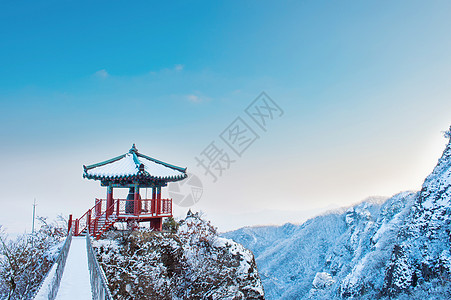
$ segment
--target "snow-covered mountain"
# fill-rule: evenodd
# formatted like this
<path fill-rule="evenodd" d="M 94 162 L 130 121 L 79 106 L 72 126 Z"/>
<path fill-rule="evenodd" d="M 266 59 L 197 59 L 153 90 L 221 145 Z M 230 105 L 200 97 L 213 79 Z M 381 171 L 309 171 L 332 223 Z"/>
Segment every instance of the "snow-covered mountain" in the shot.
<path fill-rule="evenodd" d="M 112 294 L 115 299 L 265 299 L 262 284 L 258 274 L 253 254 L 241 245 L 231 240 L 217 236 L 215 228 L 196 214 L 189 212 L 187 218 L 181 221 L 177 231 L 173 233 L 162 233 L 143 230 L 132 232 L 110 233 L 110 237 L 92 243 L 97 251 L 99 262 L 106 274 Z"/>
<path fill-rule="evenodd" d="M 432 173 L 427 177 L 420 192 L 404 192 L 387 199 L 368 199 L 353 207 L 316 217 L 300 225 L 287 224 L 279 227 L 269 226 L 244 228 L 223 234 L 254 252 L 267 299 L 328 299 L 351 298 L 365 299 L 378 298 L 403 299 L 451 299 L 451 218 L 451 140 Z"/>

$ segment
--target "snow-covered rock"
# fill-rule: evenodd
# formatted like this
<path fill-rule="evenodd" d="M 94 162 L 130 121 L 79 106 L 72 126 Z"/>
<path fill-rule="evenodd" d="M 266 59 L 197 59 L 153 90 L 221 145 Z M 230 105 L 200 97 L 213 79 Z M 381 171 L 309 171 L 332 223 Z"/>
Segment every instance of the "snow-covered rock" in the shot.
<path fill-rule="evenodd" d="M 334 283 L 334 281 L 332 277 L 329 273 L 325 272 L 318 272 L 315 276 L 314 280 L 313 280 L 312 284 L 315 289 L 323 289 L 327 287 L 328 287 Z"/>
<path fill-rule="evenodd" d="M 180 222 L 180 226 L 175 234 L 154 232 L 142 230 L 131 233 L 122 233 L 112 234 L 109 238 L 92 243 L 97 251 L 99 261 L 107 276 L 112 294 L 115 299 L 264 299 L 264 294 L 262 284 L 258 274 L 256 264 L 252 252 L 235 242 L 218 236 L 214 227 L 196 214 L 189 213 L 186 219 Z"/>

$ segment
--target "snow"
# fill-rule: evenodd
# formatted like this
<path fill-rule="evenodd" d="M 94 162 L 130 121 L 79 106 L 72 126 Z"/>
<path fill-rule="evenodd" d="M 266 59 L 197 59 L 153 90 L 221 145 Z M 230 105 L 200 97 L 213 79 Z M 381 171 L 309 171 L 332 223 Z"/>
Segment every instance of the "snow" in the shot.
<path fill-rule="evenodd" d="M 116 177 L 126 176 L 137 175 L 139 171 L 139 164 L 135 163 L 132 153 L 127 153 L 124 157 L 118 160 L 108 164 L 90 169 L 86 171 L 87 174 L 93 176 Z M 137 156 L 140 163 L 144 164 L 144 170 L 154 177 L 172 177 L 183 176 L 184 173 L 166 166 L 147 159 L 143 157 Z"/>
<path fill-rule="evenodd" d="M 327 287 L 333 284 L 334 282 L 334 281 L 329 273 L 325 272 L 318 272 L 315 276 L 315 277 L 312 283 L 313 287 L 318 289 L 322 289 Z"/>
<path fill-rule="evenodd" d="M 92 299 L 90 277 L 87 258 L 86 239 L 85 237 L 73 237 L 71 243 L 70 247 L 60 284 L 57 293 L 56 299 L 65 300 L 75 299 L 79 300 L 86 299 Z M 44 300 L 48 299 L 48 295 L 52 285 L 56 270 L 58 265 L 55 263 L 50 270 L 34 300 Z M 60 245 L 57 245 L 50 250 L 51 254 L 61 249 Z"/>
<path fill-rule="evenodd" d="M 244 274 L 248 273 L 248 271 L 251 265 L 253 258 L 253 256 L 252 252 L 244 248 L 242 245 L 235 242 L 233 240 L 220 237 L 219 237 L 217 238 L 216 238 L 213 244 L 214 247 L 223 248 L 228 248 L 228 251 L 234 255 L 238 255 L 244 259 L 240 261 L 239 273 L 244 273 Z"/>
<path fill-rule="evenodd" d="M 44 281 L 41 286 L 41 287 L 39 291 L 35 297 L 34 300 L 46 300 L 48 299 L 48 295 L 50 291 L 52 285 L 52 281 L 56 271 L 57 265 L 58 264 L 53 264 L 53 265 Z"/>
<path fill-rule="evenodd" d="M 92 299 L 90 277 L 88 266 L 86 242 L 86 237 L 73 237 L 67 259 L 65 267 L 56 299 L 63 300 L 78 299 L 76 300 L 88 299 Z"/>
<path fill-rule="evenodd" d="M 50 259 L 55 258 L 57 258 L 60 252 L 64 245 L 65 241 L 66 240 L 63 240 L 58 243 L 49 248 L 50 249 L 46 252 L 46 256 Z"/>
<path fill-rule="evenodd" d="M 184 174 L 183 172 L 170 168 L 162 164 L 157 163 L 149 160 L 145 158 L 141 157 L 138 156 L 139 161 L 144 164 L 145 170 L 147 172 L 153 176 L 156 177 L 166 177 L 179 176 L 183 176 Z"/>
<path fill-rule="evenodd" d="M 127 153 L 124 157 L 118 160 L 108 164 L 91 169 L 87 170 L 87 175 L 100 176 L 126 176 L 133 175 L 137 174 L 139 170 L 133 159 L 133 154 Z"/>

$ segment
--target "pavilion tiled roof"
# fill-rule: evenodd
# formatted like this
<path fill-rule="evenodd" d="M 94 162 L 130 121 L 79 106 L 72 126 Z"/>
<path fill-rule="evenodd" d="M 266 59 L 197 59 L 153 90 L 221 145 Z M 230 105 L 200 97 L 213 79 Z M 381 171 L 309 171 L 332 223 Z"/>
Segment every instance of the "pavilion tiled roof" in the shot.
<path fill-rule="evenodd" d="M 134 144 L 133 145 L 129 152 L 106 161 L 88 166 L 83 166 L 84 170 L 83 177 L 89 179 L 100 180 L 104 181 L 125 179 L 130 180 L 138 179 L 143 180 L 151 180 L 176 181 L 181 180 L 187 177 L 186 173 L 186 169 L 169 164 L 139 153 Z"/>

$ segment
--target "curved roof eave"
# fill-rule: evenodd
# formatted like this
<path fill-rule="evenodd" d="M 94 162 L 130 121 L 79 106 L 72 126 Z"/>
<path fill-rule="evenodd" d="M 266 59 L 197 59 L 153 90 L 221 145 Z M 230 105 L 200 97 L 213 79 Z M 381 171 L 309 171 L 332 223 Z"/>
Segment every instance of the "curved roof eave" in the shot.
<path fill-rule="evenodd" d="M 114 180 L 137 180 L 141 179 L 167 181 L 176 181 L 181 180 L 187 177 L 186 170 L 188 169 L 180 167 L 158 160 L 146 155 L 139 153 L 134 144 L 133 145 L 129 152 L 105 161 L 87 166 L 83 165 L 84 170 L 83 174 L 83 178 L 91 179 L 96 180 L 105 180 L 109 181 Z M 129 174 L 125 175 L 115 174 L 89 174 L 89 170 L 104 166 L 115 162 L 124 158 L 127 154 L 131 154 L 137 171 L 136 174 Z M 176 175 L 171 175 L 153 176 L 150 172 L 146 171 L 144 166 L 145 162 L 142 161 L 138 158 L 143 158 L 160 165 L 181 173 Z"/>

